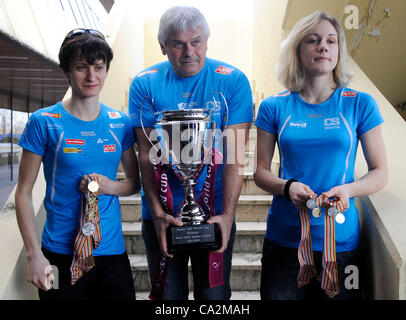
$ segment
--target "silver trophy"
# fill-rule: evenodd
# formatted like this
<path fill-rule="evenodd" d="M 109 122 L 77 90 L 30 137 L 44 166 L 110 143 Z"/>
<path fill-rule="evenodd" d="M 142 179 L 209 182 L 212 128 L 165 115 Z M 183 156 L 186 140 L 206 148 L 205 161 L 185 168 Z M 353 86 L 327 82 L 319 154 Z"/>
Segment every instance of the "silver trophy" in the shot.
<path fill-rule="evenodd" d="M 204 210 L 196 201 L 193 188 L 196 184 L 195 180 L 197 171 L 203 170 L 204 165 L 212 163 L 212 150 L 216 123 L 210 120 L 210 116 L 209 112 L 202 109 L 189 109 L 187 110 L 177 110 L 160 112 L 158 116 L 160 120 L 155 126 L 157 137 L 160 143 L 162 161 L 172 166 L 181 178 L 185 189 L 185 203 L 181 206 L 179 218 L 187 225 L 198 225 L 205 221 L 205 214 Z"/>
<path fill-rule="evenodd" d="M 212 121 L 210 111 L 202 109 L 186 109 L 160 112 L 156 113 L 158 121 L 154 127 L 161 153 L 161 162 L 170 166 L 182 181 L 185 191 L 185 199 L 179 209 L 178 217 L 185 225 L 181 227 L 170 226 L 167 235 L 168 249 L 170 253 L 182 250 L 199 249 L 205 248 L 213 250 L 221 248 L 221 236 L 218 225 L 205 223 L 209 216 L 207 208 L 204 203 L 199 203 L 195 197 L 194 187 L 196 184 L 196 180 L 206 165 L 212 163 L 213 155 L 213 145 L 215 136 L 216 122 Z"/>

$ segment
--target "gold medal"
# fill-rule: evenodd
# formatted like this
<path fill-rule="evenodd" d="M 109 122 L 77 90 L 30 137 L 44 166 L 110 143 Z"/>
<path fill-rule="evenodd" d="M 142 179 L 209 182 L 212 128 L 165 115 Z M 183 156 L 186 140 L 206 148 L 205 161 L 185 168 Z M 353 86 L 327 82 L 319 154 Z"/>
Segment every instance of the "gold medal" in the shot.
<path fill-rule="evenodd" d="M 313 217 L 317 218 L 321 216 L 321 209 L 318 207 L 317 207 L 313 209 L 312 212 Z"/>
<path fill-rule="evenodd" d="M 95 217 L 95 210 L 89 210 L 87 213 L 87 219 L 89 220 L 93 220 Z"/>

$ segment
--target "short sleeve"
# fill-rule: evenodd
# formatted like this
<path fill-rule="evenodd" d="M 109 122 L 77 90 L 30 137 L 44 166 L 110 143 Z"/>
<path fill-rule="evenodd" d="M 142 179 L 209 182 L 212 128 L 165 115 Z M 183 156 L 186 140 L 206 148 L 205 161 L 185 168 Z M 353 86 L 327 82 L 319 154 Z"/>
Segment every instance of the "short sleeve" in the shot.
<path fill-rule="evenodd" d="M 133 128 L 131 121 L 127 115 L 123 114 L 122 116 L 123 116 L 125 127 L 122 144 L 122 150 L 125 151 L 131 147 L 133 147 L 135 142 L 135 140 Z"/>
<path fill-rule="evenodd" d="M 360 110 L 359 114 L 357 132 L 358 136 L 360 136 L 378 125 L 384 122 L 383 118 L 380 112 L 377 104 L 374 98 L 368 94 L 364 93 L 362 97 L 362 101 L 360 103 Z"/>
<path fill-rule="evenodd" d="M 137 76 L 133 80 L 130 87 L 129 96 L 129 114 L 131 121 L 133 127 L 139 127 L 143 126 L 147 128 L 153 127 L 155 123 L 155 118 L 153 106 L 153 102 L 148 90 L 146 88 L 148 77 L 146 76 L 141 77 Z"/>
<path fill-rule="evenodd" d="M 234 93 L 228 103 L 229 110 L 229 114 L 228 125 L 250 122 L 254 121 L 253 120 L 253 107 L 252 94 L 249 82 L 246 76 L 241 72 L 238 76 L 233 84 L 232 83 Z"/>
<path fill-rule="evenodd" d="M 261 102 L 258 112 L 257 118 L 255 124 L 257 127 L 276 136 L 277 132 L 275 124 L 275 106 L 269 98 Z"/>
<path fill-rule="evenodd" d="M 46 122 L 40 118 L 37 113 L 33 113 L 30 117 L 26 125 L 18 145 L 25 149 L 34 153 L 43 157 L 46 151 L 47 143 Z"/>

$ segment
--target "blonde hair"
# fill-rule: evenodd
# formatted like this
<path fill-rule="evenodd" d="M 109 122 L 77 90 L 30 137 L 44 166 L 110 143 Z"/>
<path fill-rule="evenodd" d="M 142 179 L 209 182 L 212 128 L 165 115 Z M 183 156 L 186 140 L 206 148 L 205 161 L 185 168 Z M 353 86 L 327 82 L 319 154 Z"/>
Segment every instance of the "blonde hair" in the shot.
<path fill-rule="evenodd" d="M 282 44 L 276 71 L 278 79 L 286 88 L 294 92 L 300 92 L 304 87 L 306 76 L 300 58 L 300 49 L 302 41 L 306 34 L 320 22 L 323 20 L 327 20 L 333 25 L 337 32 L 338 37 L 339 53 L 337 64 L 333 71 L 333 77 L 334 81 L 338 87 L 344 87 L 350 82 L 353 76 L 349 70 L 347 64 L 348 56 L 345 35 L 341 26 L 335 18 L 328 15 L 322 11 L 318 10 L 312 14 L 298 21 Z"/>

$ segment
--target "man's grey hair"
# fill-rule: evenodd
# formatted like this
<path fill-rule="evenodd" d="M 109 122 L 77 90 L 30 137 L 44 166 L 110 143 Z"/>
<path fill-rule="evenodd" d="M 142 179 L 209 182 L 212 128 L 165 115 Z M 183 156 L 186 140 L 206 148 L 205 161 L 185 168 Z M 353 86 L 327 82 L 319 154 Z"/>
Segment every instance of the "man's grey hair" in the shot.
<path fill-rule="evenodd" d="M 201 28 L 206 36 L 206 40 L 208 39 L 210 34 L 210 30 L 207 22 L 205 18 L 199 10 L 193 7 L 181 6 L 174 6 L 165 11 L 160 20 L 158 35 L 158 40 L 161 44 L 165 45 L 170 33 L 183 33 L 189 29 L 196 30 Z"/>

